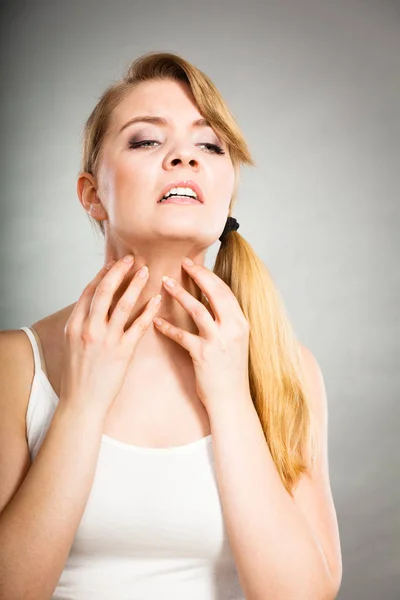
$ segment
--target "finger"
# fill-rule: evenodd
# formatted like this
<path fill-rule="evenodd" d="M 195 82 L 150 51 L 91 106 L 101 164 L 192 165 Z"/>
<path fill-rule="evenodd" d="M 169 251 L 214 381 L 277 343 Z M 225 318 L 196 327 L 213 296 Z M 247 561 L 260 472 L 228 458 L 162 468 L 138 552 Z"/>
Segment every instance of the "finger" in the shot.
<path fill-rule="evenodd" d="M 163 279 L 164 288 L 175 298 L 188 313 L 191 316 L 197 327 L 201 336 L 208 338 L 212 336 L 215 332 L 216 325 L 215 321 L 207 308 L 192 295 L 175 281 L 174 279 L 164 276 Z M 173 286 L 169 285 L 169 282 L 173 282 Z"/>
<path fill-rule="evenodd" d="M 123 336 L 122 342 L 127 344 L 130 346 L 135 346 L 137 342 L 148 329 L 152 323 L 161 305 L 161 294 L 158 294 L 150 299 L 141 315 L 138 317 L 126 331 Z"/>
<path fill-rule="evenodd" d="M 101 268 L 95 277 L 86 285 L 73 309 L 64 330 L 73 328 L 81 330 L 83 323 L 89 314 L 92 300 L 97 287 L 102 279 L 113 265 L 116 261 L 112 261 Z"/>
<path fill-rule="evenodd" d="M 219 277 L 203 265 L 194 263 L 191 267 L 182 262 L 182 266 L 202 291 L 207 298 L 209 304 L 216 319 L 219 324 L 221 323 L 224 315 L 229 314 L 232 310 L 237 310 L 237 301 L 230 287 Z"/>
<path fill-rule="evenodd" d="M 115 333 L 119 336 L 123 334 L 123 329 L 132 310 L 139 296 L 147 282 L 149 273 L 148 272 L 148 268 L 144 266 L 136 272 L 132 280 L 124 293 L 118 301 L 115 306 L 109 321 L 109 328 L 111 335 Z"/>
<path fill-rule="evenodd" d="M 94 331 L 101 328 L 106 323 L 108 323 L 108 315 L 110 308 L 112 299 L 116 291 L 128 272 L 132 267 L 134 261 L 127 262 L 123 259 L 119 259 L 112 267 L 99 283 L 95 291 L 90 308 L 89 317 L 90 325 L 93 326 Z"/>
<path fill-rule="evenodd" d="M 198 346 L 200 342 L 199 336 L 186 331 L 173 325 L 164 319 L 157 318 L 153 320 L 154 324 L 159 331 L 165 335 L 179 344 L 188 351 L 193 359 L 197 354 Z"/>

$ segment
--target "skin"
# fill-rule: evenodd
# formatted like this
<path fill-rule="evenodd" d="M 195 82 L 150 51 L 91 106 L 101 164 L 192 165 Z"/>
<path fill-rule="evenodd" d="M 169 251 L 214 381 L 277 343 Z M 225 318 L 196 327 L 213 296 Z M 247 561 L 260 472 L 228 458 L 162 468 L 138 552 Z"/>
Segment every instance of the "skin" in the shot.
<path fill-rule="evenodd" d="M 126 386 L 111 408 L 103 431 L 108 435 L 138 446 L 159 447 L 182 445 L 213 432 L 213 450 L 216 473 L 228 534 L 246 598 L 264 598 L 267 589 L 276 598 L 336 598 L 342 575 L 338 528 L 329 482 L 327 454 L 327 402 L 321 371 L 312 354 L 302 346 L 310 393 L 322 439 L 316 470 L 301 478 L 293 499 L 287 494 L 278 475 L 250 395 L 229 377 L 223 391 L 212 392 L 207 412 L 198 398 L 194 386 L 193 365 L 187 351 L 151 326 L 141 339 Z M 172 276 L 191 296 L 197 296 L 199 289 L 181 265 L 182 256 L 190 256 L 197 264 L 198 280 L 207 291 L 206 277 L 200 278 L 207 248 L 218 239 L 225 223 L 234 183 L 234 171 L 229 155 L 212 154 L 197 143 L 217 141 L 212 130 L 190 130 L 191 122 L 200 116 L 187 88 L 175 82 L 152 82 L 139 85 L 116 111 L 97 178 L 84 172 L 78 179 L 78 195 L 84 209 L 97 218 L 105 221 L 106 239 L 104 263 L 132 252 L 137 260 L 131 274 L 144 264 L 149 266 L 150 278 L 128 320 L 128 326 L 138 316 L 151 296 L 162 293 L 163 301 L 159 315 L 179 328 L 196 334 L 197 327 L 179 300 L 183 290 L 179 289 L 169 296 L 160 280 L 164 274 Z M 39 323 L 53 383 L 61 364 L 59 342 L 73 305 Z M 204 190 L 205 205 L 179 206 L 157 204 L 161 189 L 168 181 L 193 178 Z M 115 135 L 122 124 L 137 114 L 158 114 L 168 119 L 168 129 L 153 125 L 136 125 L 119 136 Z M 229 365 L 221 368 L 221 357 L 209 363 L 203 382 L 214 385 L 218 374 L 238 371 Z M 160 140 L 153 149 L 128 150 L 128 141 L 135 129 L 143 138 Z M 229 427 L 226 427 L 226 404 L 220 401 L 229 398 Z M 223 312 L 230 323 L 236 307 Z M 47 474 L 39 497 L 43 505 L 43 490 L 49 480 Z M 56 436 L 66 435 L 62 421 Z M 189 307 L 194 298 L 186 297 L 183 304 Z M 78 456 L 75 448 L 63 454 Z M 225 300 L 223 294 L 218 293 L 218 304 Z M 114 305 L 124 290 L 120 290 L 113 301 Z M 224 353 L 223 358 L 233 357 L 233 352 Z M 81 471 L 78 488 L 82 493 Z M 75 464 L 70 472 L 77 477 Z M 208 420 L 208 410 L 212 421 L 212 429 Z M 53 469 L 58 480 L 59 469 Z M 60 565 L 66 561 L 62 555 Z"/>
<path fill-rule="evenodd" d="M 163 301 L 157 315 L 189 332 L 197 333 L 197 328 L 187 311 L 162 287 L 162 275 L 171 276 L 185 289 L 199 300 L 201 291 L 181 266 L 182 257 L 187 256 L 197 263 L 204 264 L 207 249 L 219 238 L 226 221 L 234 185 L 234 168 L 226 145 L 211 127 L 192 128 L 192 122 L 202 117 L 188 86 L 182 82 L 168 81 L 143 82 L 127 96 L 114 112 L 109 132 L 103 147 L 101 162 L 96 177 L 88 173 L 81 173 L 77 182 L 77 192 L 82 206 L 92 217 L 105 222 L 105 263 L 131 253 L 136 257 L 130 272 L 132 276 L 143 264 L 149 267 L 149 278 L 127 321 L 127 327 L 137 318 L 151 297 L 161 292 Z M 182 206 L 157 204 L 162 188 L 170 182 L 191 179 L 200 185 L 204 196 L 204 204 Z M 159 333 L 154 326 L 146 331 L 140 343 L 142 351 L 155 353 L 176 352 L 176 344 Z M 158 115 L 168 120 L 168 126 L 140 122 L 131 125 L 119 133 L 122 126 L 132 118 L 141 115 Z M 111 311 L 131 280 L 129 276 L 115 295 L 111 307 Z M 153 140 L 158 141 L 132 150 L 128 144 L 133 141 Z M 203 144 L 219 144 L 226 153 L 220 156 Z"/>

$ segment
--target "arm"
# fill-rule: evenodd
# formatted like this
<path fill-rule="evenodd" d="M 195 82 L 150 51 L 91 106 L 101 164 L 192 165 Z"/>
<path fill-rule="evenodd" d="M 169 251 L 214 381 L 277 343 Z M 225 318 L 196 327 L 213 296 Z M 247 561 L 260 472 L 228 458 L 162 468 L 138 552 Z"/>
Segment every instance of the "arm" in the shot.
<path fill-rule="evenodd" d="M 214 403 L 214 411 L 210 415 L 216 470 L 227 530 L 243 589 L 248 600 L 333 600 L 338 593 L 341 577 L 340 545 L 335 512 L 330 492 L 326 450 L 326 401 L 321 373 L 311 353 L 304 349 L 307 371 L 313 391 L 313 401 L 317 405 L 323 443 L 316 473 L 302 477 L 294 493 L 294 499 L 289 495 L 283 485 L 273 462 L 258 416 L 250 399 L 231 403 L 234 407 L 227 418 L 226 411 L 218 413 L 218 403 Z"/>
<path fill-rule="evenodd" d="M 101 441 L 102 425 L 91 416 L 73 412 L 60 400 L 49 429 L 34 462 L 30 467 L 24 429 L 13 407 L 21 403 L 18 395 L 23 389 L 14 383 L 15 365 L 18 361 L 13 360 L 10 350 L 13 346 L 9 332 L 1 332 L 0 349 L 0 511 L 0 598 L 32 600 L 51 598 L 68 556 L 92 486 Z"/>

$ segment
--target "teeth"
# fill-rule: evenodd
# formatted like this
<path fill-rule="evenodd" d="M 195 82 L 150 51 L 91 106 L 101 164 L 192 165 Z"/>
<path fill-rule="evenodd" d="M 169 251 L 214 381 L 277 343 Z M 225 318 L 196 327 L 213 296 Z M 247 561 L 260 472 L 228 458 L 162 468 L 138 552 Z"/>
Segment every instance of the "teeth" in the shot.
<path fill-rule="evenodd" d="M 188 196 L 193 197 L 197 199 L 197 195 L 196 192 L 189 187 L 175 187 L 177 188 L 173 188 L 167 192 L 161 201 L 168 198 L 169 196 L 173 194 L 183 196 Z"/>

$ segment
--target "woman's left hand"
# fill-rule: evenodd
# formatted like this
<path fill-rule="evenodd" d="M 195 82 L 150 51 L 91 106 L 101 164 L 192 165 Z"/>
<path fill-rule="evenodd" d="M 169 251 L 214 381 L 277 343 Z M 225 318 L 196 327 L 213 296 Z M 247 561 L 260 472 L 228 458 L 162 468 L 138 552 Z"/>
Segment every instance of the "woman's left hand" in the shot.
<path fill-rule="evenodd" d="M 228 285 L 215 274 L 204 266 L 199 264 L 188 265 L 181 263 L 185 270 L 204 293 L 215 316 L 215 320 L 205 306 L 175 281 L 175 286 L 169 287 L 164 280 L 164 288 L 188 311 L 199 331 L 199 336 L 181 329 L 161 318 L 161 326 L 155 317 L 154 322 L 159 331 L 179 344 L 188 351 L 192 359 L 196 378 L 196 387 L 198 395 L 208 412 L 213 409 L 213 403 L 239 400 L 250 397 L 248 369 L 249 335 L 250 331 L 249 324 L 244 315 L 236 298 Z"/>

